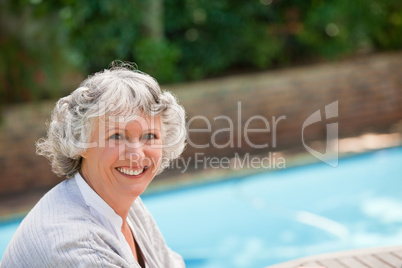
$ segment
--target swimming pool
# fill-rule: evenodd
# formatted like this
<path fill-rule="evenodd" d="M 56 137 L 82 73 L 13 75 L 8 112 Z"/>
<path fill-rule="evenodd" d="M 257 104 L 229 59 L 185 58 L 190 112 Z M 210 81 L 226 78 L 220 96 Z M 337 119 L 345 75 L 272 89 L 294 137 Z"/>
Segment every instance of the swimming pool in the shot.
<path fill-rule="evenodd" d="M 308 255 L 353 248 L 402 244 L 402 148 L 398 147 L 341 159 L 338 167 L 334 168 L 322 163 L 314 164 L 214 183 L 143 196 L 144 202 L 155 218 L 169 245 L 183 256 L 188 268 L 253 267 L 263 267 L 274 263 Z M 19 223 L 15 222 L 10 226 L 0 228 L 0 259 L 8 242 Z"/>
<path fill-rule="evenodd" d="M 212 184 L 143 197 L 144 201 L 154 216 L 169 245 L 183 255 L 189 268 L 202 267 L 261 267 L 303 256 L 326 252 L 365 247 L 402 244 L 402 148 L 393 148 L 346 158 L 341 160 L 337 169 L 321 163 L 309 165 Z"/>

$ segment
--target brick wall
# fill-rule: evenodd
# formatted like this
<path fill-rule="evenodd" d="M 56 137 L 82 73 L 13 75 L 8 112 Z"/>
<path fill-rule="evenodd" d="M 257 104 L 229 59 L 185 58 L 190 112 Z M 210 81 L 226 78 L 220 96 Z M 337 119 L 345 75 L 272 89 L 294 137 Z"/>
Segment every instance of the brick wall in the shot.
<path fill-rule="evenodd" d="M 47 103 L 42 103 L 39 105 L 32 104 L 26 105 L 19 105 L 8 107 L 3 113 L 2 122 L 0 128 L 0 195 L 16 193 L 29 189 L 34 189 L 48 187 L 56 182 L 55 178 L 46 159 L 35 155 L 35 142 L 41 137 L 45 136 L 46 132 L 45 122 L 48 118 L 53 104 Z"/>
<path fill-rule="evenodd" d="M 304 133 L 306 142 L 326 140 L 326 123 L 339 122 L 339 137 L 347 137 L 356 136 L 366 132 L 389 133 L 402 119 L 402 52 L 397 53 L 377 55 L 329 64 L 324 64 L 215 79 L 192 83 L 168 86 L 163 88 L 173 91 L 187 111 L 187 120 L 193 119 L 189 127 L 204 129 L 204 132 L 191 132 L 189 138 L 193 144 L 209 146 L 205 148 L 195 148 L 189 143 L 183 157 L 194 159 L 195 153 L 202 153 L 206 156 L 231 157 L 236 153 L 258 153 L 302 147 L 301 137 L 303 124 L 308 117 L 317 110 L 321 109 L 321 115 L 325 118 L 324 107 L 338 100 L 339 117 L 307 126 Z M 43 103 L 39 105 L 20 105 L 9 107 L 3 112 L 3 121 L 0 127 L 0 195 L 21 192 L 28 189 L 45 188 L 53 186 L 60 181 L 51 173 L 49 164 L 44 158 L 35 155 L 35 141 L 45 135 L 45 121 L 49 118 L 53 103 Z M 261 116 L 250 121 L 247 129 L 258 129 L 262 132 L 247 132 L 248 142 L 257 145 L 269 145 L 262 149 L 257 149 L 249 145 L 243 132 L 247 121 L 255 115 Z M 225 148 L 214 148 L 213 141 Z M 275 132 L 273 128 L 273 116 L 277 122 Z M 262 118 L 268 119 L 269 131 Z M 273 144 L 273 133 L 276 133 L 276 145 Z M 210 131 L 207 131 L 207 120 L 210 124 Z M 228 130 L 233 126 L 233 131 Z"/>
<path fill-rule="evenodd" d="M 255 115 L 260 115 L 267 119 L 270 124 L 270 132 L 260 133 L 247 133 L 251 143 L 262 145 L 268 143 L 269 148 L 260 150 L 246 144 L 244 135 L 240 137 L 242 146 L 223 150 L 211 147 L 196 150 L 190 146 L 184 155 L 191 156 L 196 152 L 219 156 L 250 152 L 256 153 L 302 147 L 302 127 L 305 120 L 319 108 L 324 118 L 324 107 L 329 104 L 338 101 L 339 117 L 325 122 L 312 124 L 304 129 L 305 141 L 325 140 L 326 134 L 326 123 L 339 122 L 339 137 L 355 136 L 368 132 L 390 132 L 392 127 L 402 119 L 402 53 L 395 53 L 368 57 L 330 64 L 325 64 L 268 72 L 257 74 L 219 79 L 177 87 L 175 91 L 188 111 L 188 119 L 198 115 L 204 115 L 211 123 L 211 133 L 191 133 L 190 138 L 200 144 L 207 144 L 216 130 L 229 127 L 225 120 L 213 120 L 217 115 L 226 115 L 233 119 L 235 129 L 238 124 L 239 105 L 241 105 L 241 126 L 244 131 L 246 121 Z M 272 143 L 273 127 L 273 115 L 277 121 L 281 116 L 286 118 L 278 121 L 276 129 L 276 144 L 275 149 Z M 249 128 L 262 129 L 266 128 L 262 120 L 252 120 Z M 228 142 L 229 131 L 215 135 L 222 145 Z M 195 120 L 191 128 L 207 128 L 203 120 Z M 234 130 L 234 141 L 238 140 L 238 132 Z"/>

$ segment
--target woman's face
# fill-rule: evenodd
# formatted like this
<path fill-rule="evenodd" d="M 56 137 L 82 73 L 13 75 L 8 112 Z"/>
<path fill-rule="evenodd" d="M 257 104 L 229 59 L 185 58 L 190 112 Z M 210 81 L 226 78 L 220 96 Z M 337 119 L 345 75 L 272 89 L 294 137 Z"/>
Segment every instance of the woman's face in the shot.
<path fill-rule="evenodd" d="M 102 117 L 92 134 L 91 142 L 95 146 L 89 147 L 83 155 L 81 174 L 87 182 L 107 203 L 113 207 L 120 202 L 136 198 L 143 192 L 154 177 L 159 168 L 162 154 L 162 143 L 160 117 L 138 116 L 135 120 L 123 123 L 112 122 L 108 123 Z"/>

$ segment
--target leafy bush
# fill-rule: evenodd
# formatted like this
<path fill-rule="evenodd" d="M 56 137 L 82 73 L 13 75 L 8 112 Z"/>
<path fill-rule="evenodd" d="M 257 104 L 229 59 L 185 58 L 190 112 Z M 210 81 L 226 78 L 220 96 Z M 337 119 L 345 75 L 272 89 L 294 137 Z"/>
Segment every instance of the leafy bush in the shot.
<path fill-rule="evenodd" d="M 55 36 L 52 27 L 48 27 L 53 18 L 52 17 L 42 18 L 38 18 L 33 14 L 32 9 L 24 9 L 23 12 L 15 2 L 6 7 L 3 2 L 0 2 L 0 108 L 5 104 L 17 102 L 37 101 L 43 99 L 55 97 L 59 96 L 62 90 L 59 79 L 61 72 L 67 66 L 58 64 L 63 61 L 60 51 L 52 42 Z"/>
<path fill-rule="evenodd" d="M 74 66 L 84 73 L 91 73 L 106 67 L 114 59 L 136 62 L 140 70 L 148 72 L 164 83 L 198 79 L 224 74 L 237 69 L 255 70 L 286 66 L 302 61 L 317 59 L 335 59 L 359 53 L 398 49 L 402 48 L 402 2 L 398 0 L 310 0 L 258 0 L 244 1 L 222 0 L 135 0 L 131 1 L 117 0 L 58 0 L 2 0 L 0 4 L 2 9 L 0 68 L 2 79 L 0 95 L 3 101 L 23 101 L 61 95 L 59 87 L 54 85 L 67 66 Z M 155 38 L 148 24 L 160 24 L 163 32 L 161 37 Z M 159 20 L 151 11 L 159 4 L 163 4 L 163 19 Z M 20 23 L 21 29 L 16 29 L 14 21 Z"/>

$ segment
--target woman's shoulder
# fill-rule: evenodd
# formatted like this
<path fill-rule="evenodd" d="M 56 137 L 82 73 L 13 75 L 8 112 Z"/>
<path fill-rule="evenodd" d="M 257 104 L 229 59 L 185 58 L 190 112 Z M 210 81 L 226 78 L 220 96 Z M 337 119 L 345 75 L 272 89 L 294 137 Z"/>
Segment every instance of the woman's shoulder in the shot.
<path fill-rule="evenodd" d="M 31 224 L 27 220 L 25 226 L 18 230 L 7 248 L 2 261 L 2 268 L 13 267 L 54 267 L 58 266 L 67 267 L 130 267 L 129 258 L 123 258 L 124 254 L 124 250 L 113 236 L 104 229 L 90 221 L 86 221 L 82 219 L 76 220 L 69 219 L 62 221 L 55 221 L 51 218 L 52 224 Z"/>
<path fill-rule="evenodd" d="M 65 180 L 57 185 L 43 196 L 23 220 L 17 231 L 21 231 L 26 236 L 29 234 L 35 234 L 36 231 L 44 234 L 44 237 L 51 237 L 54 232 L 59 232 L 64 233 L 76 226 L 82 229 L 85 226 L 92 226 L 95 222 L 89 209 L 79 191 L 74 181 L 70 180 Z"/>
<path fill-rule="evenodd" d="M 60 235 L 64 235 L 72 229 L 82 229 L 86 226 L 92 226 L 93 222 L 91 214 L 78 190 L 74 185 L 74 181 L 66 180 L 57 185 L 44 195 L 22 221 L 13 238 L 13 240 L 23 239 L 26 241 L 32 240 L 32 243 L 35 244 L 44 240 L 49 240 L 49 243 L 53 242 L 53 237 Z"/>
<path fill-rule="evenodd" d="M 71 217 L 83 216 L 87 217 L 87 214 L 89 210 L 79 190 L 77 185 L 74 180 L 70 179 L 62 182 L 57 185 L 44 195 L 34 207 L 28 214 L 24 220 L 35 219 L 39 217 L 46 222 L 63 221 L 67 220 Z"/>
<path fill-rule="evenodd" d="M 109 248 L 109 244 L 117 244 L 114 237 L 101 226 L 92 215 L 74 182 L 68 180 L 60 183 L 51 190 L 41 199 L 24 219 L 17 230 L 5 253 L 4 258 L 10 261 L 20 259 L 27 260 L 27 263 L 41 264 L 56 261 L 57 263 L 71 260 L 76 257 L 83 261 L 83 257 L 78 256 L 83 252 L 92 258 L 98 258 L 96 254 L 92 255 L 92 252 L 98 251 L 104 248 Z M 78 254 L 75 257 L 70 254 Z"/>

